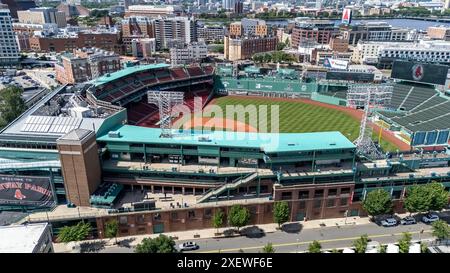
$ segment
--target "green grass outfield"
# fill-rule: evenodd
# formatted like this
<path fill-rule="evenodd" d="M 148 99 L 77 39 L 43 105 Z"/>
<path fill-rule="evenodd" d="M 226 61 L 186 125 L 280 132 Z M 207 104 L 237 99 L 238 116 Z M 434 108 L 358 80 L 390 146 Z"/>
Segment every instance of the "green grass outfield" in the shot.
<path fill-rule="evenodd" d="M 267 105 L 268 111 L 268 118 L 261 125 L 263 129 L 266 122 L 268 132 L 271 128 L 270 109 L 271 105 L 279 105 L 280 122 L 279 125 L 279 132 L 284 133 L 322 132 L 323 131 L 339 131 L 353 142 L 358 136 L 360 122 L 350 115 L 342 111 L 296 101 L 289 102 L 285 101 L 272 101 L 267 98 L 260 98 L 232 97 L 225 96 L 216 99 L 215 104 L 221 107 L 226 117 L 226 105 L 241 105 L 245 107 L 249 105 L 255 105 L 258 110 L 260 105 Z M 393 144 L 382 139 L 381 144 L 384 151 L 394 151 L 398 148 Z M 244 121 L 239 120 L 248 124 L 248 112 Z M 377 139 L 377 133 L 374 132 L 373 138 Z M 265 131 L 258 128 L 256 128 L 260 131 Z"/>

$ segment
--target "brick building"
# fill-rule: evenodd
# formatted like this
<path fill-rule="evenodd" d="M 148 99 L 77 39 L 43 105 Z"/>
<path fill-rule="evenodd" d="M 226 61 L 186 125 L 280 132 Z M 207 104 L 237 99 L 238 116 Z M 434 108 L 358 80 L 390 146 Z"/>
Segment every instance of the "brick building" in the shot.
<path fill-rule="evenodd" d="M 333 22 L 326 21 L 320 20 L 307 20 L 298 23 L 292 30 L 292 47 L 297 48 L 302 41 L 311 39 L 320 44 L 327 44 L 329 43 L 333 33 L 337 33 Z"/>
<path fill-rule="evenodd" d="M 118 54 L 123 54 L 123 48 L 119 34 L 114 32 L 81 32 L 71 36 L 64 36 L 48 37 L 36 36 L 30 37 L 30 49 L 37 52 L 54 52 L 73 51 L 74 49 L 86 47 L 95 47 L 109 51 L 113 51 Z"/>
<path fill-rule="evenodd" d="M 225 58 L 231 61 L 251 58 L 254 54 L 264 52 L 272 51 L 276 50 L 277 42 L 277 37 L 263 37 L 241 38 L 232 38 L 225 35 L 224 42 L 224 54 Z"/>
<path fill-rule="evenodd" d="M 71 84 L 84 82 L 103 75 L 107 73 L 111 73 L 121 69 L 120 60 L 120 56 L 111 51 L 107 51 L 96 48 L 81 48 L 73 51 L 73 53 L 65 53 L 60 56 L 61 61 L 55 64 L 56 76 L 57 81 L 63 84 Z"/>

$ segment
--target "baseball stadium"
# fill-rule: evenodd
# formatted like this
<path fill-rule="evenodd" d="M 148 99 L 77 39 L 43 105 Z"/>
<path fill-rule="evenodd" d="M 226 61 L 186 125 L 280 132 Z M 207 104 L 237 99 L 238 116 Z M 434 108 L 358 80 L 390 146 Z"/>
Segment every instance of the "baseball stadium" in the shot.
<path fill-rule="evenodd" d="M 373 82 L 373 75 L 332 71 L 332 77 L 310 78 L 294 69 L 264 69 L 253 66 L 237 67 L 224 65 L 171 67 L 165 64 L 131 65 L 80 86 L 62 86 L 48 94 L 0 132 L 0 210 L 27 212 L 27 222 L 51 221 L 55 228 L 85 218 L 93 224 L 96 236 L 102 237 L 105 223 L 112 218 L 118 219 L 120 236 L 209 228 L 215 211 L 222 210 L 226 215 L 231 205 L 240 204 L 250 209 L 252 225 L 273 222 L 273 203 L 284 199 L 290 206 L 290 221 L 364 215 L 361 204 L 368 192 L 384 187 L 391 195 L 397 212 L 403 212 L 402 200 L 408 186 L 438 181 L 450 190 L 450 153 L 448 149 L 450 125 L 450 99 L 444 91 L 448 74 L 437 74 L 446 69 L 425 64 L 401 63 L 394 66 L 391 78 L 382 84 Z M 352 86 L 360 86 L 355 90 L 384 90 L 383 104 L 376 104 L 381 99 L 368 92 L 355 108 Z M 265 119 L 252 123 L 252 110 L 265 108 L 269 109 Z M 418 66 L 424 75 L 413 78 L 405 72 Z M 76 208 L 89 208 L 96 211 L 90 214 L 70 214 Z M 52 217 L 59 210 L 67 214 Z M 172 111 L 181 105 L 184 112 Z M 230 113 L 230 106 L 241 106 Z M 224 115 L 215 115 L 220 108 Z"/>

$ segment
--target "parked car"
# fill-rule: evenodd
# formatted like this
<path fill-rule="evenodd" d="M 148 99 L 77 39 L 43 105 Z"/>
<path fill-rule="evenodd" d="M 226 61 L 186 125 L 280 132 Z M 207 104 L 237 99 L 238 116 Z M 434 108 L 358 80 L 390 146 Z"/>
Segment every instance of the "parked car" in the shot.
<path fill-rule="evenodd" d="M 386 227 L 390 227 L 398 225 L 397 224 L 397 220 L 394 218 L 387 218 L 385 219 L 380 222 L 382 226 Z"/>
<path fill-rule="evenodd" d="M 407 225 L 416 224 L 416 220 L 412 217 L 410 216 L 406 216 L 408 217 L 403 218 L 400 223 L 403 225 Z"/>
<path fill-rule="evenodd" d="M 439 216 L 435 214 L 431 213 L 427 214 L 422 217 L 422 222 L 427 223 L 431 223 L 439 220 Z"/>
<path fill-rule="evenodd" d="M 195 250 L 199 248 L 199 246 L 194 242 L 186 242 L 179 245 L 179 247 L 180 251 L 184 251 Z"/>

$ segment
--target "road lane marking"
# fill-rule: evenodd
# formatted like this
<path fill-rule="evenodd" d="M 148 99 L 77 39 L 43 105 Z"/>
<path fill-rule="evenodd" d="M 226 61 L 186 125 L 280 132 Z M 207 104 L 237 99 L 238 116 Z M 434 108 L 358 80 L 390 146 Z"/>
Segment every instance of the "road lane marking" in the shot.
<path fill-rule="evenodd" d="M 230 252 L 242 250 L 247 250 L 260 249 L 264 247 L 265 245 L 261 246 L 257 246 L 240 248 L 220 249 L 205 251 L 200 251 L 195 253 L 203 253 Z M 332 239 L 320 240 L 316 240 L 320 243 L 326 243 L 342 241 L 355 240 L 360 238 L 362 236 L 357 236 L 359 237 L 352 237 Z M 309 244 L 313 242 L 314 241 L 307 241 L 303 242 L 274 244 L 271 246 L 275 247 L 279 247 L 292 246 Z M 368 235 L 369 239 L 387 237 L 399 236 L 403 234 L 405 232 L 397 232 L 399 233 L 390 234 L 386 234 Z M 418 234 L 422 232 L 420 231 L 416 231 L 412 232 L 408 232 L 411 234 Z M 430 230 L 424 230 L 423 233 L 429 233 L 432 231 Z"/>

